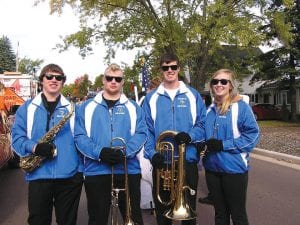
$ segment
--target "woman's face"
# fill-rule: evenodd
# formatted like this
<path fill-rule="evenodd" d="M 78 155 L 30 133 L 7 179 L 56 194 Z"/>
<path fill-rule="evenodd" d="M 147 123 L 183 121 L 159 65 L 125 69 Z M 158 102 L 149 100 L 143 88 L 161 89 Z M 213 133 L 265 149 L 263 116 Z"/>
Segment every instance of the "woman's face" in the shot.
<path fill-rule="evenodd" d="M 223 99 L 224 97 L 229 95 L 232 88 L 231 81 L 230 82 L 231 77 L 230 74 L 221 72 L 222 73 L 217 74 L 211 81 L 211 88 L 215 98 L 221 100 L 219 99 Z"/>

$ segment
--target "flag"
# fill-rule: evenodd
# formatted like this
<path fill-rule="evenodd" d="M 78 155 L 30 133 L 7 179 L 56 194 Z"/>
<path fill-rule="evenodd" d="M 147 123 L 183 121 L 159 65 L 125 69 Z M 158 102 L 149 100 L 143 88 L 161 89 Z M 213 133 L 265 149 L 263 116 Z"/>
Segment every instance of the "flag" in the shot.
<path fill-rule="evenodd" d="M 150 77 L 149 79 L 150 75 L 149 70 L 148 71 L 147 67 L 145 63 L 142 68 L 142 87 L 146 92 L 149 87 L 150 83 Z"/>

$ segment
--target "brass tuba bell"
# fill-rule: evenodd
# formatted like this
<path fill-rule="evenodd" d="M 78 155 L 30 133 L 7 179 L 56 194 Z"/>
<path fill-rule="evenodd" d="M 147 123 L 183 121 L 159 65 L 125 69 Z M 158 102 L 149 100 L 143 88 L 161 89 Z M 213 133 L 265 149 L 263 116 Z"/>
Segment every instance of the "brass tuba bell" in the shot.
<path fill-rule="evenodd" d="M 170 219 L 175 220 L 190 220 L 196 218 L 197 215 L 187 202 L 185 195 L 186 190 L 190 190 L 189 191 L 191 195 L 195 195 L 196 192 L 188 186 L 184 185 L 185 181 L 185 173 L 184 169 L 185 157 L 185 144 L 178 145 L 179 155 L 178 159 L 175 159 L 174 154 L 174 150 L 175 148 L 173 143 L 169 141 L 163 141 L 167 138 L 172 138 L 173 140 L 177 133 L 177 132 L 168 130 L 161 133 L 158 138 L 156 142 L 156 150 L 162 154 L 171 156 L 171 162 L 167 164 L 166 168 L 157 169 L 157 182 L 156 191 L 157 197 L 160 202 L 165 205 L 171 205 L 171 209 L 164 212 L 164 216 Z M 162 200 L 160 196 L 160 180 L 162 179 L 163 190 L 170 190 L 170 200 L 167 202 Z M 170 163 L 170 169 L 168 165 L 169 165 Z"/>

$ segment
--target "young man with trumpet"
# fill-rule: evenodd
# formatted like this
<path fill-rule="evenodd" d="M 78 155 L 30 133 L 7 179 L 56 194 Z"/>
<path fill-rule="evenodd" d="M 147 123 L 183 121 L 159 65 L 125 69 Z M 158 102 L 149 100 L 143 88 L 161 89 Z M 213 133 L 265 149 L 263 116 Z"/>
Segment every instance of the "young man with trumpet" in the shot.
<path fill-rule="evenodd" d="M 109 211 L 115 212 L 114 206 L 118 205 L 125 221 L 125 225 L 129 221 L 137 225 L 142 225 L 143 221 L 140 206 L 141 193 L 140 192 L 141 170 L 137 155 L 142 148 L 146 141 L 147 135 L 147 129 L 143 111 L 136 102 L 127 98 L 122 92 L 122 88 L 124 84 L 124 77 L 122 69 L 116 64 L 112 64 L 106 68 L 103 78 L 103 91 L 99 92 L 93 99 L 88 100 L 81 105 L 75 125 L 75 141 L 78 148 L 84 155 L 84 171 L 85 179 L 84 183 L 86 192 L 89 218 L 88 225 L 106 225 L 108 221 Z M 119 188 L 126 189 L 115 195 L 115 190 Z M 115 220 L 118 213 L 111 213 L 111 219 Z"/>
<path fill-rule="evenodd" d="M 55 64 L 48 64 L 42 70 L 39 77 L 39 80 L 42 87 L 42 92 L 32 99 L 27 101 L 17 109 L 15 121 L 12 130 L 12 145 L 14 150 L 21 158 L 21 167 L 26 171 L 25 178 L 29 183 L 28 198 L 29 216 L 27 221 L 29 225 L 51 225 L 53 206 L 55 210 L 56 221 L 58 225 L 76 225 L 77 215 L 83 181 L 82 174 L 82 166 L 80 158 L 80 154 L 76 149 L 73 136 L 74 124 L 74 117 L 72 104 L 61 94 L 61 90 L 66 79 L 66 77 L 61 67 Z"/>
<path fill-rule="evenodd" d="M 168 203 L 172 195 L 172 191 L 166 190 L 160 183 L 164 182 L 161 178 L 159 182 L 157 178 L 160 169 L 164 169 L 171 163 L 168 158 L 167 153 L 157 151 L 157 141 L 165 131 L 172 131 L 173 135 L 171 142 L 174 142 L 174 158 L 178 158 L 180 146 L 185 144 L 185 153 L 182 160 L 184 164 L 184 169 L 177 174 L 187 173 L 188 174 L 183 181 L 185 185 L 190 187 L 194 193 L 187 190 L 181 191 L 185 193 L 179 193 L 175 189 L 175 198 L 182 195 L 186 196 L 187 203 L 194 212 L 196 209 L 196 202 L 198 178 L 198 171 L 197 164 L 200 158 L 195 145 L 196 142 L 204 141 L 204 125 L 206 110 L 204 103 L 200 94 L 194 89 L 188 86 L 179 80 L 180 63 L 178 58 L 175 54 L 167 53 L 161 56 L 160 65 L 160 70 L 164 81 L 159 86 L 146 95 L 143 105 L 145 113 L 149 136 L 145 148 L 145 157 L 149 159 L 154 167 L 153 172 L 153 197 L 155 206 L 157 225 L 167 225 L 172 224 L 172 219 L 184 220 L 181 224 L 196 224 L 195 214 L 191 215 L 168 216 L 164 215 L 167 210 L 172 210 L 173 203 L 167 206 L 163 203 Z M 175 178 L 171 177 L 171 182 L 174 182 Z M 177 181 L 183 179 L 176 177 Z M 177 187 L 183 185 L 177 183 Z M 176 166 L 175 170 L 181 167 Z M 159 193 L 156 192 L 159 188 Z"/>

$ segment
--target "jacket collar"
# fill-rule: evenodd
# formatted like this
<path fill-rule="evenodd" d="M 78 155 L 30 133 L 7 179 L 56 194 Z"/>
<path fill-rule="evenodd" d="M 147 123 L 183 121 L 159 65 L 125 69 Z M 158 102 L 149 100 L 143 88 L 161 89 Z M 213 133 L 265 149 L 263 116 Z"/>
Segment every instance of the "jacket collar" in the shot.
<path fill-rule="evenodd" d="M 99 104 L 101 104 L 103 100 L 103 95 L 102 97 L 103 91 L 101 91 L 94 97 L 94 101 L 98 103 Z M 123 94 L 121 94 L 119 102 L 119 104 L 125 104 L 128 100 L 128 98 Z"/>
<path fill-rule="evenodd" d="M 33 97 L 32 103 L 36 105 L 41 105 L 42 103 L 42 92 L 40 92 L 34 99 Z M 71 103 L 61 94 L 60 100 L 57 105 L 58 106 L 67 106 Z"/>
<path fill-rule="evenodd" d="M 186 93 L 188 91 L 188 87 L 187 86 L 184 82 L 180 81 L 179 82 L 179 93 Z M 161 83 L 157 89 L 157 93 L 163 95 L 164 95 L 165 91 L 165 89 L 163 83 Z"/>

